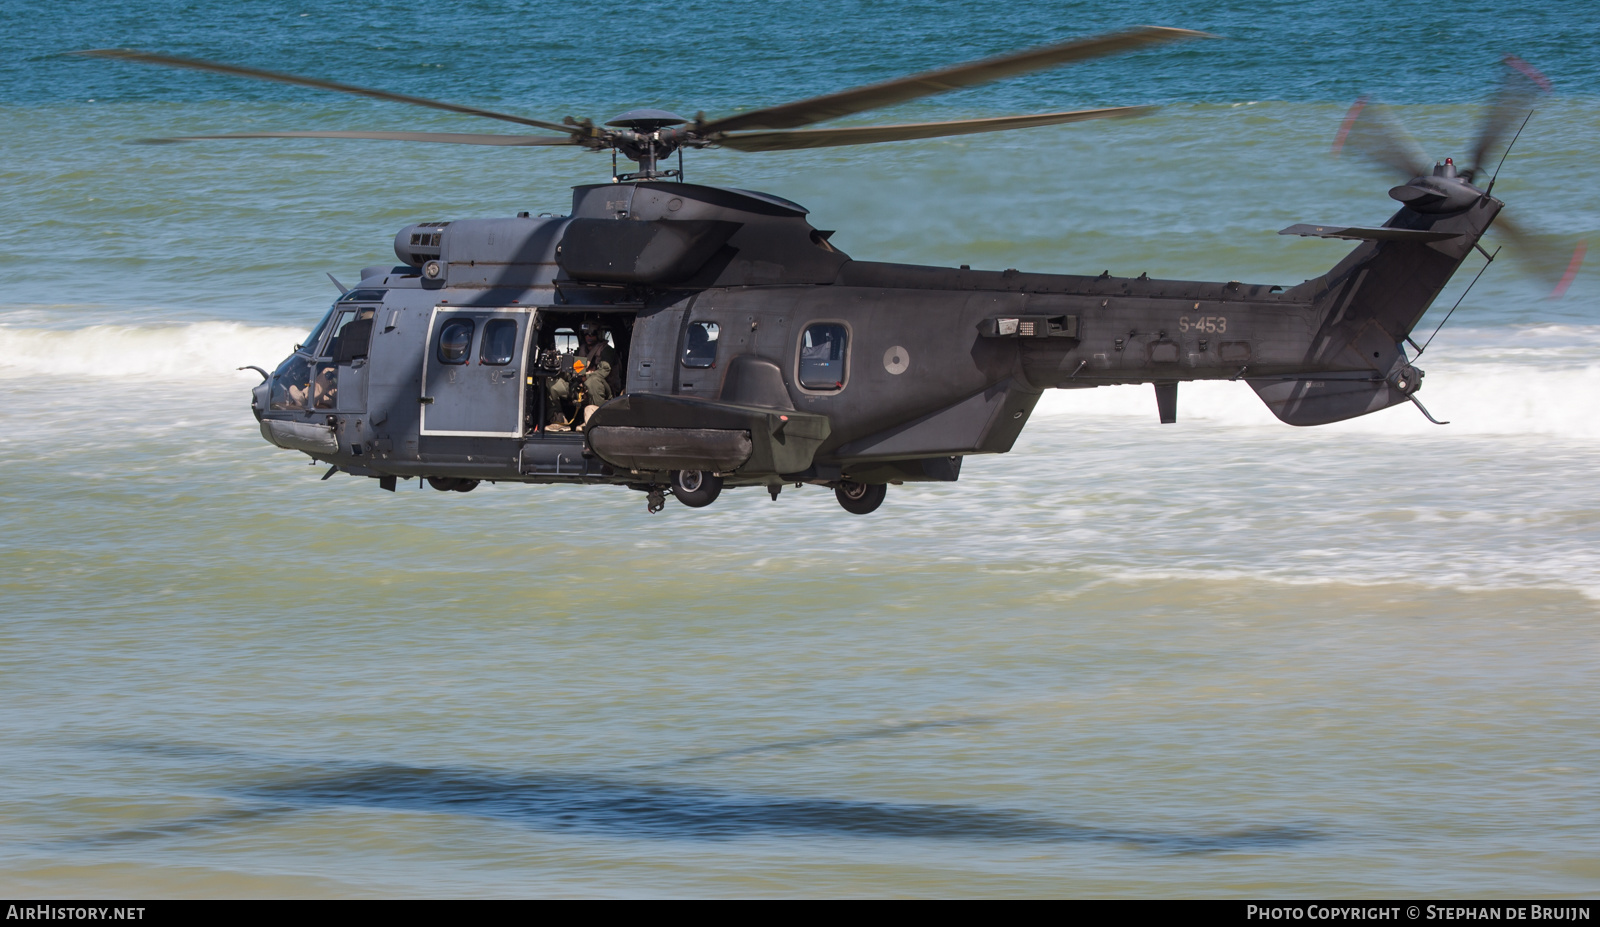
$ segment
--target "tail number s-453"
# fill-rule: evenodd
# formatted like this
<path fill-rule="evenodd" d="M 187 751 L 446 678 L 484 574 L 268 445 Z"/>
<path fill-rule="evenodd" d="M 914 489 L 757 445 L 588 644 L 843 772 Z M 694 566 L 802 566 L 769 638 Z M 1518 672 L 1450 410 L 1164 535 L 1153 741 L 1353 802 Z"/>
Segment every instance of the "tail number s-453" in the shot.
<path fill-rule="evenodd" d="M 1225 333 L 1227 329 L 1227 318 L 1222 316 L 1206 316 L 1192 319 L 1188 316 L 1181 316 L 1179 323 L 1179 331 L 1186 332 L 1192 330 L 1209 333 Z"/>

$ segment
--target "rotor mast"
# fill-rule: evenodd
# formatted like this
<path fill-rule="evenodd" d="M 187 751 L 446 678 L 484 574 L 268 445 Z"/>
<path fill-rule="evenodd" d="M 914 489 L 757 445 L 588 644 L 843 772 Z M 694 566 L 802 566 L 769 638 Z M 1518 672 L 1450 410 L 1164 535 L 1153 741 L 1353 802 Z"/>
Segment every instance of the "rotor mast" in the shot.
<path fill-rule="evenodd" d="M 681 131 L 673 131 L 671 127 L 688 124 L 689 120 L 674 113 L 657 109 L 637 109 L 621 114 L 605 124 L 622 130 L 611 135 L 611 148 L 639 165 L 639 171 L 622 174 L 613 169 L 613 182 L 670 178 L 682 179 L 681 148 L 686 139 Z M 680 167 L 676 170 L 658 170 L 659 160 L 669 156 L 675 152 L 680 152 Z"/>

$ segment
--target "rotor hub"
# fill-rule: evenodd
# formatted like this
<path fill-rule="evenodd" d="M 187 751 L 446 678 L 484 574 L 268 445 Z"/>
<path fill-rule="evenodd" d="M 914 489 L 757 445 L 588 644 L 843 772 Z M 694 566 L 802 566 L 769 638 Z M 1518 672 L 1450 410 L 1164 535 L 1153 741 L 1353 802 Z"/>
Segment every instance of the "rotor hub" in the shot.
<path fill-rule="evenodd" d="M 1390 197 L 1416 211 L 1425 214 L 1440 214 L 1457 212 L 1470 206 L 1485 194 L 1472 184 L 1472 170 L 1459 171 L 1452 158 L 1447 158 L 1434 166 L 1430 174 L 1415 177 L 1405 184 L 1394 187 L 1389 192 Z"/>
<path fill-rule="evenodd" d="M 644 108 L 631 110 L 615 117 L 607 122 L 607 126 L 629 129 L 642 133 L 652 133 L 664 127 L 686 124 L 689 120 L 674 113 L 657 109 Z"/>

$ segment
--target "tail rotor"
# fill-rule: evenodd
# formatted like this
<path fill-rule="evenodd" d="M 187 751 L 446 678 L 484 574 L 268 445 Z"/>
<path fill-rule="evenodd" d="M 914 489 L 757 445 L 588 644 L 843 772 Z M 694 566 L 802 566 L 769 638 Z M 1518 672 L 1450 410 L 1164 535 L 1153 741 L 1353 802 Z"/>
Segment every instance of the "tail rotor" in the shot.
<path fill-rule="evenodd" d="M 1553 91 L 1550 80 L 1523 59 L 1509 54 L 1503 57 L 1504 72 L 1500 85 L 1486 107 L 1480 127 L 1466 164 L 1458 168 L 1449 158 L 1436 166 L 1388 108 L 1365 97 L 1358 99 L 1345 117 L 1331 150 L 1335 157 L 1349 153 L 1404 180 L 1402 185 L 1391 190 L 1391 195 L 1411 206 L 1417 194 L 1413 187 L 1428 187 L 1428 176 L 1457 177 L 1485 196 L 1491 192 L 1501 165 L 1541 99 Z M 1502 234 L 1524 270 L 1552 288 L 1548 298 L 1561 298 L 1572 284 L 1586 256 L 1587 243 L 1531 230 L 1503 212 L 1495 219 L 1495 229 Z"/>

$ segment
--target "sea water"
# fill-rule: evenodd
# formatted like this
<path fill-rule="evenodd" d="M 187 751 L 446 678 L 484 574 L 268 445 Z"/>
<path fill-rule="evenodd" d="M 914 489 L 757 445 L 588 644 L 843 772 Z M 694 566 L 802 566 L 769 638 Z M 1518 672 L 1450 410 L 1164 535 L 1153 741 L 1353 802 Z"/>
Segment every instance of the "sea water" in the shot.
<path fill-rule="evenodd" d="M 1593 895 L 1600 887 L 1600 725 L 1594 713 L 1600 605 L 1600 275 L 1585 269 L 1559 302 L 1504 251 L 1420 359 L 1433 426 L 1409 405 L 1315 430 L 1280 425 L 1243 383 L 1184 384 L 1177 425 L 1160 425 L 1148 386 L 1051 393 L 1010 455 L 968 459 L 959 483 L 897 486 L 874 516 L 848 516 L 824 489 L 732 490 L 710 508 L 647 515 L 641 495 L 619 489 L 484 485 L 468 496 L 336 475 L 262 442 L 248 409 L 250 371 L 283 358 L 360 267 L 389 262 L 392 233 L 409 221 L 565 211 L 571 185 L 609 177 L 609 157 L 581 152 L 298 141 L 132 146 L 142 136 L 295 129 L 498 130 L 484 121 L 283 86 L 58 56 L 80 47 L 139 47 L 279 69 L 551 119 L 651 106 L 721 115 L 1014 49 L 1148 22 L 1223 36 L 1039 74 L 853 119 L 908 122 L 1127 104 L 1161 105 L 1145 118 L 947 140 L 779 154 L 689 152 L 688 179 L 771 191 L 803 204 L 858 259 L 1291 284 L 1331 267 L 1351 245 L 1273 235 L 1294 222 L 1381 224 L 1392 178 L 1327 152 L 1345 110 L 1361 92 L 1389 101 L 1432 156 L 1465 158 L 1502 52 L 1521 54 L 1554 82 L 1495 186 L 1510 215 L 1566 252 L 1599 231 L 1600 14 L 1591 4 L 1253 3 L 528 3 L 422 6 L 128 1 L 87 6 L 3 0 L 0 111 L 0 893 L 76 896 L 401 895 Z M 1483 262 L 1471 257 L 1417 333 L 1431 333 Z"/>

